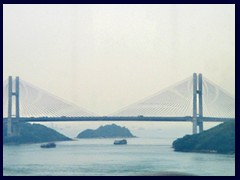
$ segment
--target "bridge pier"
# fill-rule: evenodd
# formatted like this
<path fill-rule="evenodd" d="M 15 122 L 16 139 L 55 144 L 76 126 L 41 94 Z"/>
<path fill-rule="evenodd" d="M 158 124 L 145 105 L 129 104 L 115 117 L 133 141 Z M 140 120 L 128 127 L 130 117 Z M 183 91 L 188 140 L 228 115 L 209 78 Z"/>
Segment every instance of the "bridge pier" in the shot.
<path fill-rule="evenodd" d="M 202 99 L 203 101 L 202 96 L 202 74 L 198 74 L 198 93 L 199 103 L 199 107 L 198 105 L 199 110 L 198 113 L 199 111 L 198 124 L 199 128 L 199 132 L 200 134 L 203 130 L 203 106 L 202 102 L 203 104 Z"/>
<path fill-rule="evenodd" d="M 8 113 L 7 130 L 7 136 L 9 137 L 18 135 L 18 126 L 17 126 L 20 116 L 19 98 L 19 77 L 16 77 L 15 84 L 15 92 L 13 92 L 13 89 L 12 76 L 9 76 L 8 81 Z M 13 118 L 12 111 L 12 96 L 15 96 L 15 118 Z"/>
<path fill-rule="evenodd" d="M 198 74 L 198 77 L 196 73 L 194 73 L 193 76 L 193 121 L 192 119 L 193 127 L 193 134 L 197 134 L 199 131 L 199 133 L 203 131 L 203 112 L 202 95 L 202 74 Z M 198 98 L 198 104 L 197 101 L 197 96 Z M 198 132 L 198 128 L 199 126 L 199 130 Z"/>
<path fill-rule="evenodd" d="M 12 78 L 13 77 L 9 76 L 8 81 L 8 114 L 7 129 L 7 136 L 12 136 Z"/>
<path fill-rule="evenodd" d="M 197 75 L 195 72 L 193 75 L 193 121 L 192 119 L 193 127 L 192 132 L 193 134 L 197 134 Z"/>

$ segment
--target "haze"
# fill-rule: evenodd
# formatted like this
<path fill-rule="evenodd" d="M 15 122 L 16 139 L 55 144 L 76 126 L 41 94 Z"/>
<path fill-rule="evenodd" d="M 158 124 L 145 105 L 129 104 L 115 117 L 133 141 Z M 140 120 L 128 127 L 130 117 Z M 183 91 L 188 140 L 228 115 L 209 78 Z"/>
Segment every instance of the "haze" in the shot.
<path fill-rule="evenodd" d="M 193 74 L 193 72 L 201 73 L 207 78 L 219 85 L 234 96 L 235 92 L 235 5 L 101 5 L 3 5 L 3 81 L 10 75 L 17 76 L 59 97 L 100 115 L 109 114 L 145 97 L 153 94 Z"/>

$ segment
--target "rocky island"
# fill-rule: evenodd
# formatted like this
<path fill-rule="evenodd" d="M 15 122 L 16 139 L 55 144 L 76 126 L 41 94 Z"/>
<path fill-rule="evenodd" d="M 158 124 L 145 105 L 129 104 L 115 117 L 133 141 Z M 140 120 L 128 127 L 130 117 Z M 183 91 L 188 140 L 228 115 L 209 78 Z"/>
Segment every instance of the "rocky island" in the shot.
<path fill-rule="evenodd" d="M 172 145 L 175 150 L 175 151 L 188 152 L 202 152 L 213 153 L 234 154 L 235 152 L 235 121 L 231 122 L 226 122 L 212 128 L 201 133 L 193 135 L 187 135 L 174 141 Z"/>
<path fill-rule="evenodd" d="M 96 130 L 88 129 L 78 134 L 77 138 L 128 138 L 135 137 L 127 128 L 118 126 L 115 124 L 111 124 L 113 125 L 109 125 L 101 126 L 97 129 Z"/>
<path fill-rule="evenodd" d="M 37 124 L 23 123 L 19 123 L 18 128 L 19 136 L 7 137 L 7 124 L 5 121 L 3 124 L 3 144 L 15 144 L 34 143 L 50 142 L 55 141 L 66 141 L 71 140 L 71 139 L 65 136 L 54 130 L 43 125 Z"/>

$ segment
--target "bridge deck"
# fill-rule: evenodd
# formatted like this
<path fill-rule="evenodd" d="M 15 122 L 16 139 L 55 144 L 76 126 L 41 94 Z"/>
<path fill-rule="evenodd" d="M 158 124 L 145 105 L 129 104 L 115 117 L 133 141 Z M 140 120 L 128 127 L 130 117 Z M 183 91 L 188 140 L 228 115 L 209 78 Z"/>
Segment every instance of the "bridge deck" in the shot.
<path fill-rule="evenodd" d="M 135 116 L 128 117 L 122 116 L 93 116 L 91 117 L 35 117 L 37 118 L 29 117 L 21 117 L 19 120 L 22 122 L 64 122 L 69 121 L 67 122 L 76 121 L 160 121 L 173 122 L 177 121 L 184 122 L 191 122 L 193 118 L 191 116 L 181 117 L 155 117 Z M 203 117 L 203 121 L 206 122 L 222 122 L 235 120 L 235 118 L 223 118 L 207 117 Z M 7 118 L 3 118 L 3 120 L 7 120 Z"/>

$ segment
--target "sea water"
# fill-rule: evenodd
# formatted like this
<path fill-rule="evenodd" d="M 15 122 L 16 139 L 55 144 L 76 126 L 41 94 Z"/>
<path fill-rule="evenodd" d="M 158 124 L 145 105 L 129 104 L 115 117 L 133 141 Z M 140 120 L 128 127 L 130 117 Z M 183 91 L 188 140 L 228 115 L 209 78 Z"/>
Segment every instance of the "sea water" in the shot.
<path fill-rule="evenodd" d="M 221 176 L 235 176 L 235 155 L 214 154 L 202 153 L 191 153 L 175 152 L 171 145 L 173 140 L 187 133 L 191 133 L 191 125 L 185 123 L 179 124 L 150 122 L 146 123 L 126 122 L 119 122 L 118 125 L 123 125 L 127 127 L 138 137 L 134 138 L 127 138 L 128 145 L 112 145 L 115 139 L 111 138 L 89 139 L 79 139 L 74 141 L 56 142 L 57 147 L 48 149 L 40 148 L 40 144 L 35 144 L 13 145 L 3 146 L 3 176 L 16 175 L 20 176 L 30 175 L 39 176 L 43 175 L 58 176 L 126 176 L 161 175 L 188 175 Z M 53 126 L 57 130 L 71 137 L 76 136 L 81 130 L 91 127 L 95 128 L 102 124 L 112 124 L 107 122 L 103 123 L 100 122 L 96 123 L 87 122 L 85 123 L 44 123 L 49 127 Z M 207 128 L 214 126 L 216 124 L 209 124 Z"/>

